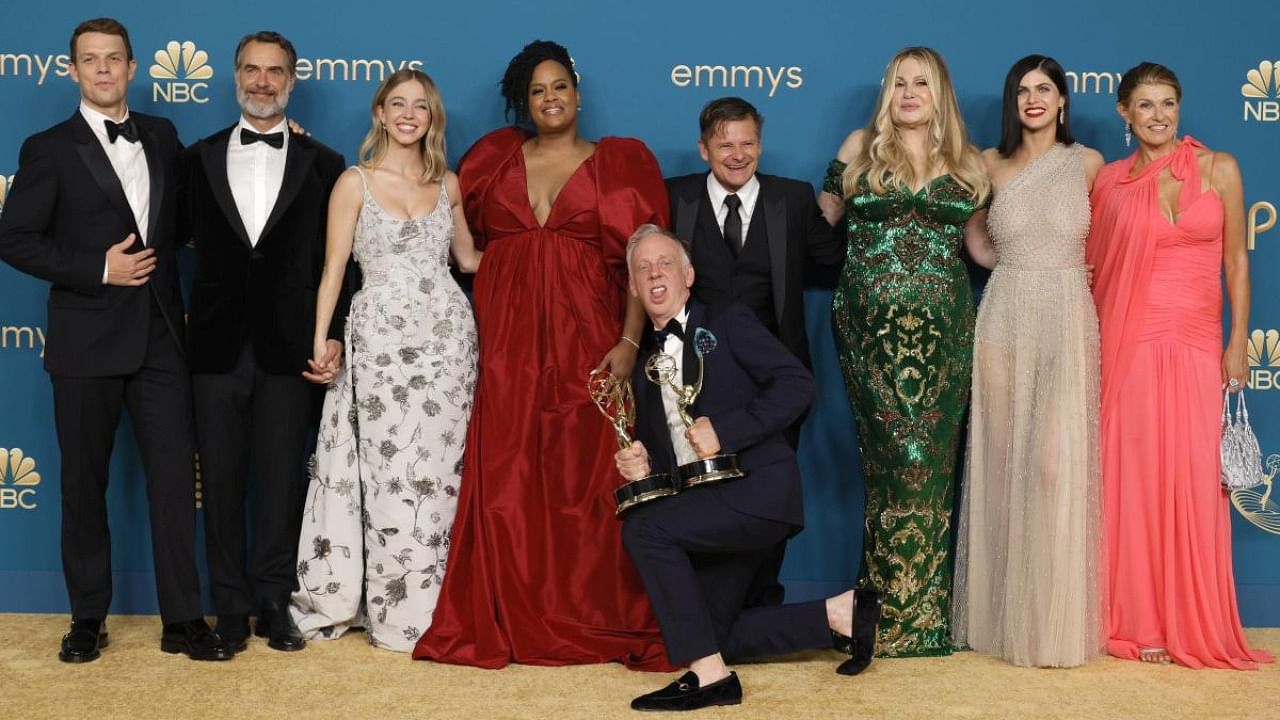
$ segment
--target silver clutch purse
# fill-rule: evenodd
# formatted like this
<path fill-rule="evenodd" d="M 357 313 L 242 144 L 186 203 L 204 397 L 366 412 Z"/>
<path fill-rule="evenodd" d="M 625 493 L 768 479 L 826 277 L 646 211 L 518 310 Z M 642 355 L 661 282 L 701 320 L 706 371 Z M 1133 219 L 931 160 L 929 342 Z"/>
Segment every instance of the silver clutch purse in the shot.
<path fill-rule="evenodd" d="M 1237 393 L 1225 391 L 1222 418 L 1222 430 L 1220 452 L 1220 476 L 1223 487 L 1229 490 L 1247 489 L 1263 484 L 1264 478 L 1261 463 L 1261 453 L 1259 443 L 1250 425 L 1243 389 Z M 1230 399 L 1234 393 L 1238 398 L 1235 412 L 1231 412 Z"/>

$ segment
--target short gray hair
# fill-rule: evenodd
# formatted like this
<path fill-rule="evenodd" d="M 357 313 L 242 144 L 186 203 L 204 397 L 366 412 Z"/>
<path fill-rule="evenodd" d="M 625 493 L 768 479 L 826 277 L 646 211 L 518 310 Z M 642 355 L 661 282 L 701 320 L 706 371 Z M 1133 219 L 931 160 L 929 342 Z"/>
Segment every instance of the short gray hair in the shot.
<path fill-rule="evenodd" d="M 628 239 L 625 251 L 625 261 L 629 272 L 634 249 L 643 238 L 652 235 L 659 235 L 670 239 L 675 242 L 680 249 L 684 267 L 688 267 L 692 264 L 688 247 L 684 241 L 672 232 L 655 224 L 647 223 L 639 226 Z"/>

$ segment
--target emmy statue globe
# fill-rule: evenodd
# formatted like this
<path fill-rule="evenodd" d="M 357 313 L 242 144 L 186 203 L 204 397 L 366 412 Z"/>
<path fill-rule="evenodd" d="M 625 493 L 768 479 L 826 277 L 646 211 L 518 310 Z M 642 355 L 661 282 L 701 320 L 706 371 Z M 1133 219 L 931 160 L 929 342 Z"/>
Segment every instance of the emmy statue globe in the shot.
<path fill-rule="evenodd" d="M 628 429 L 634 426 L 635 416 L 634 396 L 630 383 L 605 371 L 591 371 L 587 385 L 590 396 L 597 407 L 614 428 L 620 447 L 627 448 L 633 443 Z M 616 515 L 620 516 L 636 506 L 655 499 L 676 494 L 679 490 L 679 483 L 668 473 L 654 473 L 639 479 L 627 482 L 613 492 L 616 502 Z"/>
<path fill-rule="evenodd" d="M 680 379 L 675 358 L 665 353 L 657 353 L 651 356 L 644 366 L 647 380 L 660 386 L 667 385 L 675 392 L 678 414 L 687 429 L 695 423 L 689 411 L 701 391 L 705 372 L 704 356 L 716 348 L 717 341 L 713 333 L 704 328 L 698 328 L 694 333 L 694 348 L 698 363 L 698 371 L 695 383 L 691 385 L 684 384 Z M 736 453 L 721 453 L 681 465 L 678 470 L 682 489 L 742 477 L 746 474 L 739 468 Z"/>

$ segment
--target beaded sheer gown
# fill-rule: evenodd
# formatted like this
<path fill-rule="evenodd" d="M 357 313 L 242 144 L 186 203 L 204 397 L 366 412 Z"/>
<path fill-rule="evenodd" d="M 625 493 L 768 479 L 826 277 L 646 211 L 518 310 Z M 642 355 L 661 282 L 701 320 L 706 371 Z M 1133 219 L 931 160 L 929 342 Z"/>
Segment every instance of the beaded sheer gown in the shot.
<path fill-rule="evenodd" d="M 1083 147 L 1058 144 L 1023 168 L 995 193 L 987 219 L 998 262 L 987 284 L 977 316 L 968 447 L 957 543 L 954 597 L 954 642 L 1023 666 L 1066 667 L 1080 665 L 1101 654 L 1104 645 L 1099 546 L 1101 524 L 1098 447 L 1099 343 L 1096 315 L 1083 259 L 1090 218 Z"/>
<path fill-rule="evenodd" d="M 960 251 L 966 222 L 977 207 L 971 195 L 950 175 L 941 175 L 916 192 L 894 186 L 877 195 L 860 178 L 858 192 L 845 199 L 849 247 L 832 305 L 837 350 L 860 438 L 866 495 L 863 559 L 858 585 L 886 593 L 877 635 L 876 655 L 886 658 L 951 654 L 950 605 L 952 579 L 950 551 L 954 480 L 960 429 L 969 392 L 974 318 L 973 296 Z M 843 162 L 832 161 L 823 190 L 842 197 Z"/>

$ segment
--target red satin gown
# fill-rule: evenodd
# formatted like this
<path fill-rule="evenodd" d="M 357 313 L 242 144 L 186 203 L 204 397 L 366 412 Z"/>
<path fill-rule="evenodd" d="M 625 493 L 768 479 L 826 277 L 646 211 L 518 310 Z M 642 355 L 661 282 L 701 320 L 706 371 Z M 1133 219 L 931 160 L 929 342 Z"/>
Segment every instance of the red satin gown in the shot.
<path fill-rule="evenodd" d="M 414 649 L 414 658 L 496 669 L 508 664 L 559 665 L 617 661 L 642 670 L 668 671 L 665 649 L 645 591 L 622 544 L 612 491 L 621 483 L 612 458 L 618 447 L 614 432 L 585 390 L 589 372 L 620 339 L 626 299 L 625 243 L 640 223 L 667 224 L 668 201 L 657 160 L 639 140 L 605 137 L 562 188 L 544 225 L 539 226 L 530 204 L 521 145 L 530 136 L 513 127 L 486 134 L 464 156 L 459 171 L 468 225 L 485 255 L 474 283 L 475 314 L 480 338 L 479 376 L 465 450 L 459 504 L 442 591 L 430 627 Z"/>
<path fill-rule="evenodd" d="M 1228 497 L 1218 481 L 1221 405 L 1223 203 L 1213 190 L 1203 191 L 1195 140 L 1187 136 L 1176 150 L 1131 176 L 1137 155 L 1108 165 L 1097 176 L 1091 198 L 1093 209 L 1086 256 L 1095 269 L 1094 292 L 1101 330 L 1101 440 L 1104 528 L 1110 604 L 1108 651 L 1116 657 L 1138 659 L 1141 648 L 1164 648 L 1173 661 L 1184 666 L 1249 669 L 1273 659 L 1268 653 L 1251 649 L 1241 628 L 1234 586 Z M 1172 223 L 1160 209 L 1158 178 L 1165 169 L 1183 183 L 1176 218 Z"/>

